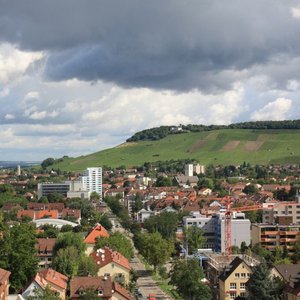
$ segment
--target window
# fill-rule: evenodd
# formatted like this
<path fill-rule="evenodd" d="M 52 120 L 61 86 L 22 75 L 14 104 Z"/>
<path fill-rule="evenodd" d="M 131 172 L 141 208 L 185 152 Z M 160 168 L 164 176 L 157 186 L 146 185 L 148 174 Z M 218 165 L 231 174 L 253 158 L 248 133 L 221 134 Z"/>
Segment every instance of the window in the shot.
<path fill-rule="evenodd" d="M 240 290 L 245 290 L 246 288 L 245 283 L 240 283 Z"/>
<path fill-rule="evenodd" d="M 230 299 L 235 299 L 237 295 L 236 296 L 236 292 L 230 292 Z"/>
<path fill-rule="evenodd" d="M 246 293 L 245 292 L 241 292 L 240 295 L 242 297 L 246 297 Z"/>
<path fill-rule="evenodd" d="M 235 273 L 235 278 L 239 278 L 240 276 L 240 274 L 239 273 Z"/>
<path fill-rule="evenodd" d="M 241 273 L 241 278 L 246 278 L 246 273 Z"/>
<path fill-rule="evenodd" d="M 99 296 L 103 295 L 103 290 L 102 289 L 98 289 L 98 294 Z"/>
<path fill-rule="evenodd" d="M 236 283 L 230 283 L 230 290 L 236 290 Z"/>
<path fill-rule="evenodd" d="M 250 275 L 252 274 L 248 273 L 247 274 L 247 278 L 250 278 Z"/>

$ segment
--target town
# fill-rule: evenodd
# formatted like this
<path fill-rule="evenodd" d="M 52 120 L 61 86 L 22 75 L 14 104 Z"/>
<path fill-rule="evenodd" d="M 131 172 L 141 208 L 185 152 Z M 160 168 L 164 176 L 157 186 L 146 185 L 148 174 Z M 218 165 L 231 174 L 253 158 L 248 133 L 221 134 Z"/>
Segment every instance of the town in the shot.
<path fill-rule="evenodd" d="M 161 163 L 146 163 L 139 167 L 121 168 L 90 167 L 79 173 L 65 172 L 50 167 L 47 159 L 39 166 L 28 168 L 2 169 L 0 175 L 1 234 L 0 245 L 0 299 L 192 299 L 247 299 L 265 293 L 265 300 L 270 295 L 278 295 L 278 299 L 299 300 L 300 273 L 300 165 L 283 165 L 255 166 L 245 163 L 238 166 L 205 166 L 197 162 L 186 160 Z"/>

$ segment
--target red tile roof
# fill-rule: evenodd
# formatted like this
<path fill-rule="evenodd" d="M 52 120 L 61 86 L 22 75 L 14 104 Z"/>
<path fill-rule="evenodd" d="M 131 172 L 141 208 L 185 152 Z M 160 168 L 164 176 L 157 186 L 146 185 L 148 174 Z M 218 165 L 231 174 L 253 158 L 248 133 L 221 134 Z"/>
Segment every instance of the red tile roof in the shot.
<path fill-rule="evenodd" d="M 38 211 L 32 210 L 19 210 L 17 214 L 17 218 L 20 219 L 24 216 L 26 216 L 32 218 L 33 220 L 45 218 L 49 218 L 58 219 L 58 211 L 56 210 L 42 210 Z"/>
<path fill-rule="evenodd" d="M 119 294 L 126 299 L 130 300 L 134 300 L 135 299 L 131 293 L 130 295 L 130 292 L 119 284 L 120 283 L 114 282 L 113 283 L 113 289 L 115 292 Z"/>
<path fill-rule="evenodd" d="M 108 264 L 113 263 L 117 264 L 121 266 L 126 269 L 131 270 L 128 259 L 118 252 L 111 249 L 107 247 L 102 247 L 104 248 L 99 249 L 95 252 L 91 253 L 90 255 L 95 261 L 98 267 L 100 268 Z"/>
<path fill-rule="evenodd" d="M 95 244 L 98 237 L 104 237 L 108 238 L 109 236 L 109 234 L 105 228 L 99 224 L 96 224 L 93 228 L 88 234 L 85 239 L 84 242 L 88 244 Z"/>
<path fill-rule="evenodd" d="M 33 280 L 37 282 L 41 287 L 46 287 L 47 284 L 54 286 L 53 285 L 65 290 L 66 290 L 67 287 L 68 277 L 50 268 L 48 269 L 44 269 L 38 272 L 37 273 L 34 278 Z"/>

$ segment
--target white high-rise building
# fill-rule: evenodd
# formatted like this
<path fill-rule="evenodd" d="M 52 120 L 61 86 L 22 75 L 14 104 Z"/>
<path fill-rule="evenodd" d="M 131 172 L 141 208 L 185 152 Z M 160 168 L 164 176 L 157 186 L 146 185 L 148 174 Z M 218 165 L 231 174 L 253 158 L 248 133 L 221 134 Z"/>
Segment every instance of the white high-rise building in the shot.
<path fill-rule="evenodd" d="M 84 172 L 82 177 L 81 178 L 83 186 L 83 189 L 90 192 L 95 192 L 99 194 L 102 199 L 102 168 L 100 167 L 90 167 L 92 168 L 87 168 Z"/>
<path fill-rule="evenodd" d="M 185 176 L 193 176 L 193 164 L 186 164 L 185 167 Z"/>

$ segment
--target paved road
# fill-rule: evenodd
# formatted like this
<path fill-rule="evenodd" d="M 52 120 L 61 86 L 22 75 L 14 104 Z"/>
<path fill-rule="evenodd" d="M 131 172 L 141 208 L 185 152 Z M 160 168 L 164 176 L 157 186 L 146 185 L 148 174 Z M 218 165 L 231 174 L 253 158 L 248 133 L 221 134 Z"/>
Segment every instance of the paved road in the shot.
<path fill-rule="evenodd" d="M 149 296 L 150 293 L 155 294 L 157 299 L 173 299 L 162 291 L 153 280 L 150 275 L 148 271 L 145 268 L 145 267 L 140 261 L 138 257 L 134 257 L 131 261 L 130 263 L 132 268 L 136 270 L 139 277 L 137 281 L 137 284 L 142 294 L 145 299 Z"/>

